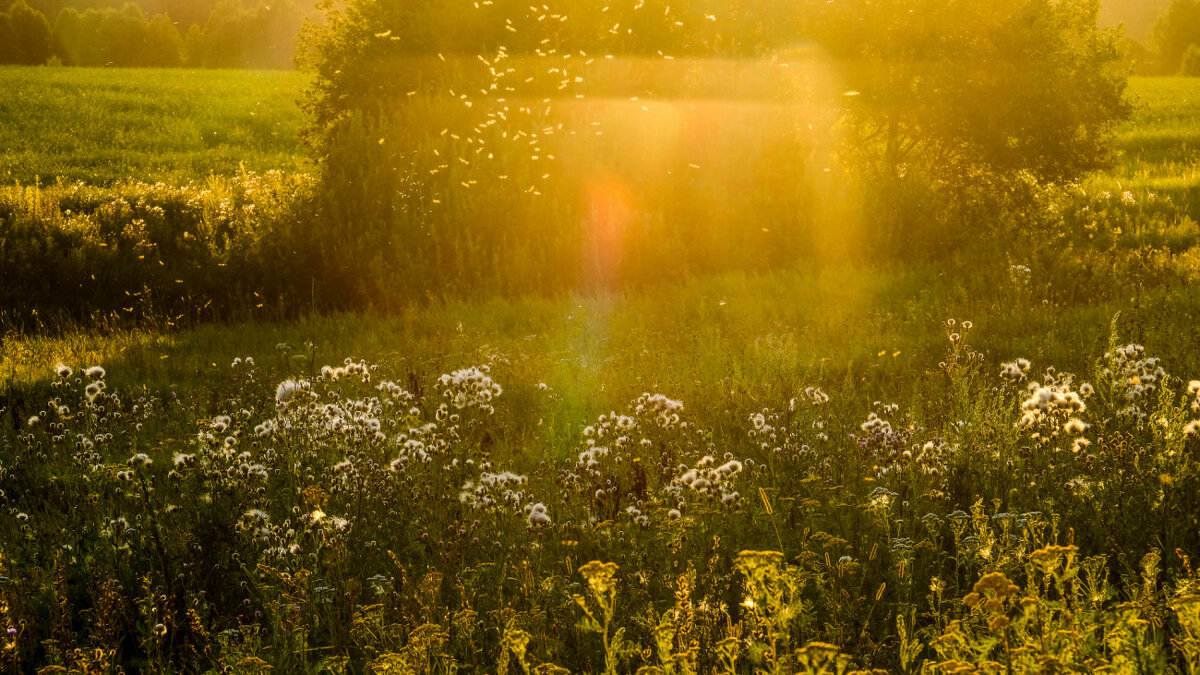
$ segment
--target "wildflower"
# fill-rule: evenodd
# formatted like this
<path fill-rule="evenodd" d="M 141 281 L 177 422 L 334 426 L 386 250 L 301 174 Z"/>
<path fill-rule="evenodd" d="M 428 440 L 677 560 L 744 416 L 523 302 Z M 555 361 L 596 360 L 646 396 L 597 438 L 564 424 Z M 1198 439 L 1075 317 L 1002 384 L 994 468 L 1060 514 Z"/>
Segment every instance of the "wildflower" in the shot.
<path fill-rule="evenodd" d="M 1200 434 L 1200 420 L 1193 420 L 1183 427 L 1183 434 L 1188 437 L 1193 437 Z"/>
<path fill-rule="evenodd" d="M 546 506 L 541 502 L 526 506 L 526 510 L 527 521 L 530 526 L 546 526 L 550 525 L 552 521 L 547 512 Z"/>
<path fill-rule="evenodd" d="M 731 460 L 716 469 L 716 472 L 721 475 L 727 477 L 733 476 L 740 472 L 743 468 L 742 463 L 736 460 Z"/>
<path fill-rule="evenodd" d="M 276 391 L 276 401 L 280 404 L 286 404 L 292 400 L 300 392 L 309 389 L 309 383 L 303 380 L 299 381 L 288 379 L 279 384 Z"/>
<path fill-rule="evenodd" d="M 144 467 L 151 465 L 154 461 L 145 453 L 137 453 L 130 458 L 129 461 L 130 465 L 137 467 L 139 466 Z"/>
<path fill-rule="evenodd" d="M 1071 418 L 1063 427 L 1064 431 L 1069 434 L 1074 435 L 1080 434 L 1088 429 L 1090 425 L 1077 418 Z"/>
<path fill-rule="evenodd" d="M 104 378 L 106 374 L 105 368 L 98 366 L 93 366 L 88 368 L 84 372 L 86 377 L 95 380 L 99 380 Z"/>
<path fill-rule="evenodd" d="M 59 378 L 64 379 L 69 378 L 73 374 L 73 370 L 68 366 L 60 362 L 55 367 L 56 374 Z"/>
<path fill-rule="evenodd" d="M 635 401 L 635 412 L 640 415 L 645 414 L 653 415 L 657 423 L 663 427 L 669 427 L 679 423 L 680 417 L 678 413 L 684 407 L 682 402 L 671 399 L 661 394 L 653 394 L 645 393 Z"/>
<path fill-rule="evenodd" d="M 1188 383 L 1188 394 L 1195 396 L 1200 395 L 1200 380 L 1193 380 Z"/>
<path fill-rule="evenodd" d="M 1002 368 L 1000 374 L 1003 378 L 1016 381 L 1025 379 L 1027 373 L 1031 365 L 1029 361 L 1023 358 L 1018 358 L 1016 360 L 1002 364 Z"/>
<path fill-rule="evenodd" d="M 39 423 L 40 419 L 36 414 L 27 419 L 27 425 L 30 427 L 36 426 Z"/>
<path fill-rule="evenodd" d="M 805 388 L 804 393 L 805 398 L 809 400 L 812 405 L 819 406 L 829 402 L 829 397 L 824 391 L 817 387 L 810 386 Z"/>
<path fill-rule="evenodd" d="M 102 390 L 98 382 L 91 382 L 85 389 L 85 395 L 89 402 L 94 400 Z"/>
<path fill-rule="evenodd" d="M 870 412 L 865 422 L 860 425 L 860 429 L 864 432 L 869 433 L 877 432 L 886 436 L 892 435 L 892 428 L 890 423 L 882 419 L 875 413 Z"/>

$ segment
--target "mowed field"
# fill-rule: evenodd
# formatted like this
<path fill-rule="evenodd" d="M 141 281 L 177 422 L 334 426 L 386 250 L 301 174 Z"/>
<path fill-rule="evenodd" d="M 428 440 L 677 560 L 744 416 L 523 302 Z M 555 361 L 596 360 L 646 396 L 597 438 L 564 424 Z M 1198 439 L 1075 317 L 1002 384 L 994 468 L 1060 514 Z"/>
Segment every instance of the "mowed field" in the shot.
<path fill-rule="evenodd" d="M 1113 172 L 1090 177 L 1078 188 L 1079 233 L 1053 234 L 1037 251 L 1014 246 L 933 261 L 819 261 L 766 272 L 727 273 L 615 290 L 462 300 L 426 296 L 393 311 L 325 314 L 278 322 L 252 300 L 243 320 L 172 326 L 171 321 L 64 323 L 0 336 L 0 620 L 15 666 L 80 663 L 76 648 L 103 667 L 166 671 L 181 661 L 242 672 L 357 672 L 403 665 L 415 672 L 530 670 L 685 672 L 722 660 L 734 672 L 830 672 L 819 664 L 896 672 L 952 672 L 956 664 L 1003 660 L 1028 673 L 1052 661 L 1085 670 L 1156 672 L 1200 659 L 1184 640 L 1200 635 L 1199 584 L 1185 555 L 1199 556 L 1200 360 L 1194 333 L 1200 310 L 1200 230 L 1194 221 L 1200 80 L 1133 80 L 1138 112 L 1119 137 L 1124 156 Z M 0 84 L 23 93 L 0 102 L 0 172 L 11 183 L 158 181 L 220 185 L 243 171 L 313 172 L 298 141 L 300 76 L 295 74 L 2 69 Z"/>

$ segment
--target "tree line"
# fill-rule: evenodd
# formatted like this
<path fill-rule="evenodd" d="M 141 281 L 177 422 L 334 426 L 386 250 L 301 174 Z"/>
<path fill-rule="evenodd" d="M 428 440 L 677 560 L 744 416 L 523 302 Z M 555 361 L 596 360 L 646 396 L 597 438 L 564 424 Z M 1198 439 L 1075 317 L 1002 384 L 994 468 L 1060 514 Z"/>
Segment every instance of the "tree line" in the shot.
<path fill-rule="evenodd" d="M 1191 76 L 1200 76 L 1200 0 L 1174 0 L 1167 7 L 1157 23 L 1152 38 L 1153 52 L 1150 56 L 1151 74 L 1177 74 Z"/>
<path fill-rule="evenodd" d="M 118 4 L 123 0 L 0 0 L 0 63 L 33 65 L 47 63 L 84 66 L 110 66 L 290 68 L 293 64 L 296 37 L 305 18 L 314 12 L 310 0 L 143 0 Z M 798 12 L 803 3 L 773 3 L 722 0 L 711 2 L 665 2 L 663 19 L 646 26 L 647 11 L 620 17 L 620 3 L 582 2 L 571 8 L 573 16 L 610 22 L 612 29 L 594 48 L 615 48 L 619 51 L 715 52 L 742 55 L 786 48 L 815 23 L 810 8 Z M 1165 7 L 1146 44 L 1130 37 L 1126 42 L 1127 56 L 1138 73 L 1148 75 L 1200 75 L 1200 0 L 1173 0 Z M 480 28 L 477 16 L 455 15 L 453 2 L 414 2 L 405 10 L 412 22 L 405 33 L 408 52 L 438 53 L 492 43 L 514 43 L 510 25 L 493 35 Z M 592 22 L 574 20 L 557 31 L 563 39 L 579 38 L 571 32 Z M 503 0 L 492 0 L 484 4 L 504 13 L 504 5 L 521 5 Z M 710 24 L 707 32 L 694 30 L 708 18 L 720 16 L 720 25 Z"/>
<path fill-rule="evenodd" d="M 182 15 L 197 18 L 196 6 L 159 0 L 152 5 L 164 11 L 151 12 L 139 4 L 81 6 L 46 0 L 31 4 L 29 0 L 13 0 L 5 9 L 4 0 L 0 0 L 0 64 L 40 65 L 49 63 L 75 66 L 245 68 L 289 68 L 293 65 L 296 39 L 306 15 L 304 8 L 294 0 L 267 2 L 260 0 L 221 0 L 211 5 L 207 15 L 192 22 L 183 20 L 167 10 L 179 10 Z M 50 21 L 46 10 L 54 12 Z"/>

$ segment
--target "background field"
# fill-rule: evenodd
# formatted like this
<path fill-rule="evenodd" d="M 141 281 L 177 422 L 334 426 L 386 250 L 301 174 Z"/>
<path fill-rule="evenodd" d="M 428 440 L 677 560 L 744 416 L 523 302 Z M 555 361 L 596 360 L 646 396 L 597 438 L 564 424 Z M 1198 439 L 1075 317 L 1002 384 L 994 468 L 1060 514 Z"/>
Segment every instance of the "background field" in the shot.
<path fill-rule="evenodd" d="M 210 173 L 232 175 L 242 167 L 253 172 L 274 169 L 291 172 L 305 170 L 308 162 L 297 138 L 303 121 L 297 103 L 305 78 L 295 71 L 245 71 L 59 68 L 0 67 L 0 87 L 6 94 L 0 102 L 0 182 L 26 184 L 82 181 L 104 185 L 120 180 L 179 182 L 205 179 Z"/>

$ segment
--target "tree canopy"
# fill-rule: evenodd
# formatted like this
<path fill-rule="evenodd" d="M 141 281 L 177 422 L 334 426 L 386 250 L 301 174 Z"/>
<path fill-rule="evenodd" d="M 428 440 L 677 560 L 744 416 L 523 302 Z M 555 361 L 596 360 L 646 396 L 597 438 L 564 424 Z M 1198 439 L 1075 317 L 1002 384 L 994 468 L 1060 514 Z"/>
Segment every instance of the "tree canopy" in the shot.
<path fill-rule="evenodd" d="M 972 166 L 1000 172 L 1027 171 L 1050 180 L 1071 179 L 1111 160 L 1110 139 L 1116 123 L 1128 116 L 1119 33 L 1097 27 L 1099 0 L 997 0 L 990 2 L 959 2 L 952 0 L 802 0 L 785 4 L 744 0 L 595 0 L 534 5 L 516 0 L 349 0 L 328 10 L 326 21 L 311 33 L 307 63 L 318 79 L 306 102 L 313 115 L 318 154 L 325 154 L 330 128 L 348 113 L 374 111 L 400 87 L 389 74 L 401 56 L 417 54 L 465 54 L 491 58 L 498 54 L 716 56 L 768 55 L 801 43 L 818 44 L 837 60 L 856 96 L 847 97 L 846 109 L 859 132 L 852 151 L 883 167 L 922 162 L 936 168 Z"/>

